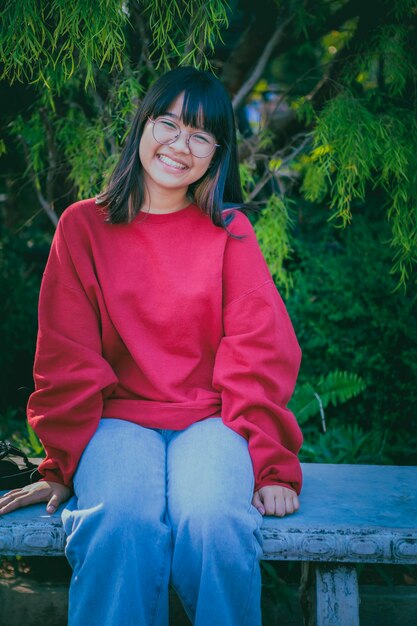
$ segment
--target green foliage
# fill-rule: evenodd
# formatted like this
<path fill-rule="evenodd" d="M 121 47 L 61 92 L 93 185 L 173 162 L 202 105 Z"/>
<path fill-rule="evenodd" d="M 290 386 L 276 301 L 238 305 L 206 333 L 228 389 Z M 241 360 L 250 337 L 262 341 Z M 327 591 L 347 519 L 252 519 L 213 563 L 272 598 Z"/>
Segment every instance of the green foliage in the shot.
<path fill-rule="evenodd" d="M 337 216 L 342 218 L 345 223 L 351 219 L 351 204 L 354 199 L 364 200 L 366 187 L 365 183 L 370 178 L 372 164 L 380 155 L 382 130 L 374 117 L 359 100 L 346 93 L 330 101 L 317 120 L 314 136 L 314 151 L 312 155 L 312 169 L 326 174 L 329 179 L 329 184 L 333 185 L 333 201 L 332 205 L 337 207 Z M 318 199 L 304 181 L 304 191 L 308 199 L 313 201 Z M 330 176 L 334 172 L 334 181 Z"/>
<path fill-rule="evenodd" d="M 111 70 L 117 67 L 122 68 L 122 53 L 125 46 L 124 27 L 129 19 L 120 0 L 85 0 L 68 3 L 64 0 L 52 0 L 46 3 L 35 0 L 26 0 L 22 2 L 7 1 L 0 14 L 0 57 L 4 64 L 1 78 L 7 77 L 11 82 L 15 80 L 33 82 L 41 82 L 49 88 L 62 86 L 79 69 L 82 62 L 86 65 L 85 85 L 94 84 L 93 67 L 108 64 Z"/>
<path fill-rule="evenodd" d="M 117 88 L 111 89 L 107 101 L 102 101 L 98 94 L 91 91 L 84 95 L 84 107 L 72 102 L 74 85 L 70 84 L 62 88 L 61 95 L 65 100 L 66 104 L 61 103 L 57 110 L 47 99 L 25 119 L 20 114 L 10 125 L 10 134 L 18 140 L 26 152 L 30 166 L 30 173 L 37 189 L 47 191 L 50 178 L 55 178 L 60 171 L 60 155 L 65 159 L 67 178 L 77 191 L 77 197 L 90 197 L 100 192 L 106 175 L 113 167 L 120 151 L 120 146 L 127 134 L 131 119 L 135 111 L 135 105 L 143 91 L 139 82 L 132 77 L 117 82 Z M 80 138 L 82 138 L 82 149 L 80 149 Z"/>
<path fill-rule="evenodd" d="M 291 101 L 291 107 L 295 112 L 298 120 L 305 123 L 309 126 L 313 123 L 316 117 L 315 111 L 312 103 L 310 99 L 302 96 Z"/>
<path fill-rule="evenodd" d="M 26 436 L 17 432 L 13 434 L 12 438 L 16 446 L 23 450 L 29 457 L 45 457 L 45 452 L 43 446 L 36 434 L 26 421 Z"/>
<path fill-rule="evenodd" d="M 415 13 L 415 0 L 395 0 L 397 1 L 391 4 L 391 11 L 397 19 L 403 18 L 408 19 L 412 13 Z"/>
<path fill-rule="evenodd" d="M 273 194 L 268 200 L 260 218 L 256 223 L 255 228 L 258 240 L 272 275 L 278 287 L 282 288 L 287 296 L 292 286 L 292 276 L 285 268 L 285 263 L 291 256 L 291 247 L 289 230 L 291 226 L 291 219 L 288 208 L 289 202 L 277 195 Z"/>
<path fill-rule="evenodd" d="M 104 118 L 88 119 L 83 111 L 78 109 L 72 109 L 56 123 L 57 132 L 56 136 L 57 142 L 66 158 L 70 168 L 69 177 L 75 186 L 80 197 L 90 197 L 99 193 L 103 180 L 103 175 L 108 168 L 108 161 L 112 162 L 111 151 L 107 150 L 105 124 Z M 79 136 L 83 137 L 83 146 L 81 151 Z M 77 136 L 73 131 L 74 126 L 78 129 Z"/>
<path fill-rule="evenodd" d="M 375 432 L 365 432 L 358 424 L 335 424 L 333 420 L 326 425 L 325 409 L 330 405 L 337 406 L 350 400 L 364 391 L 366 387 L 365 383 L 357 374 L 337 370 L 327 374 L 314 383 L 309 382 L 297 384 L 294 394 L 289 404 L 289 408 L 295 413 L 298 422 L 303 428 L 305 439 L 300 456 L 301 460 L 309 462 L 338 463 L 350 463 L 377 462 L 377 456 L 380 463 L 382 458 L 381 450 L 375 444 Z M 320 414 L 322 434 L 320 433 L 318 423 L 310 419 Z"/>
<path fill-rule="evenodd" d="M 370 105 L 349 94 L 345 93 L 327 103 L 317 121 L 314 134 L 314 150 L 306 167 L 307 173 L 303 182 L 302 190 L 307 200 L 322 201 L 327 190 L 331 193 L 330 209 L 334 209 L 333 219 L 339 218 L 345 226 L 352 219 L 352 206 L 358 203 L 364 203 L 370 185 L 383 188 L 386 194 L 385 201 L 392 229 L 392 245 L 396 248 L 394 271 L 399 273 L 401 283 L 405 284 L 410 277 L 417 255 L 417 122 L 413 113 L 404 108 L 399 116 L 398 107 L 395 111 L 387 107 L 384 111 L 373 112 Z"/>
<path fill-rule="evenodd" d="M 396 463 L 404 465 L 417 465 L 417 435 L 413 434 L 409 429 L 404 429 L 400 431 L 390 432 L 390 436 L 385 448 L 386 452 L 389 457 L 391 463 L 396 464 Z"/>
<path fill-rule="evenodd" d="M 221 39 L 221 30 L 228 27 L 228 3 L 223 0 L 214 0 L 210 2 L 203 0 L 143 0 L 145 15 L 149 17 L 149 24 L 152 35 L 152 45 L 151 58 L 158 57 L 156 68 L 169 69 L 180 59 L 180 65 L 193 65 L 207 70 L 210 66 L 208 54 L 213 52 L 215 43 Z"/>
<path fill-rule="evenodd" d="M 276 617 L 274 609 L 274 605 L 283 605 L 290 615 L 292 613 L 291 600 L 293 591 L 284 579 L 278 573 L 274 563 L 265 561 L 261 561 L 262 587 L 262 622 L 264 626 L 272 626 L 276 624 Z M 266 599 L 272 600 L 267 604 Z"/>
<path fill-rule="evenodd" d="M 42 222 L 42 228 L 38 225 L 23 229 L 17 233 L 4 227 L 0 231 L 0 297 L 2 304 L 0 316 L 0 325 L 2 337 L 2 348 L 0 352 L 0 410 L 2 414 L 1 420 L 7 420 L 3 413 L 11 407 L 23 409 L 29 392 L 33 387 L 32 368 L 37 326 L 37 304 L 41 277 L 51 241 L 51 234 Z"/>
<path fill-rule="evenodd" d="M 45 130 L 40 111 L 35 111 L 28 120 L 24 120 L 22 116 L 18 115 L 10 125 L 10 133 L 20 142 L 24 145 L 28 155 L 28 167 L 35 173 L 35 185 L 37 189 L 41 188 L 40 176 L 44 174 L 47 168 L 48 151 L 47 150 L 47 140 Z"/>
<path fill-rule="evenodd" d="M 300 454 L 300 461 L 305 462 L 332 463 L 337 464 L 341 463 L 382 464 L 389 462 L 390 458 L 384 453 L 385 443 L 384 437 L 377 431 L 366 431 L 357 424 L 346 424 L 338 426 L 334 426 L 325 433 L 312 433 L 307 430 L 304 444 Z"/>
<path fill-rule="evenodd" d="M 313 2 L 300 2 L 297 0 L 291 0 L 284 2 L 281 0 L 276 0 L 281 9 L 286 5 L 289 5 L 290 9 L 289 13 L 294 21 L 294 32 L 298 37 L 302 34 L 307 35 L 313 21 L 318 27 L 325 23 L 332 11 L 332 3 L 325 0 L 321 3 L 320 11 L 317 11 L 317 5 Z"/>
<path fill-rule="evenodd" d="M 304 156 L 300 159 L 302 168 L 304 171 L 304 177 L 301 189 L 305 199 L 314 202 L 323 202 L 328 192 L 329 188 L 330 173 L 327 168 L 331 168 L 331 164 L 324 162 L 322 158 L 333 149 L 329 146 L 321 146 L 314 149 L 309 157 Z M 317 163 L 320 158 L 321 162 Z"/>
<path fill-rule="evenodd" d="M 374 207 L 368 206 L 369 217 L 358 216 L 347 231 L 336 230 L 319 222 L 314 213 L 305 208 L 304 226 L 293 241 L 294 255 L 297 259 L 297 269 L 294 275 L 294 289 L 287 300 L 287 306 L 294 322 L 298 338 L 303 351 L 303 359 L 300 376 L 300 384 L 326 376 L 329 371 L 342 370 L 358 372 L 366 385 L 366 389 L 358 397 L 351 400 L 344 406 L 342 423 L 358 423 L 368 431 L 375 428 L 393 433 L 416 428 L 417 389 L 415 383 L 417 376 L 417 290 L 410 285 L 406 293 L 401 291 L 395 292 L 396 279 L 389 275 L 390 249 L 385 243 L 389 237 L 389 230 L 378 214 L 380 197 L 376 197 Z M 340 411 L 328 407 L 330 419 L 340 419 Z"/>
<path fill-rule="evenodd" d="M 167 69 L 181 59 L 181 63 L 209 67 L 208 53 L 212 52 L 215 44 L 221 37 L 221 30 L 228 27 L 228 3 L 224 0 L 208 2 L 201 0 L 144 0 L 130 3 L 119 0 L 75 0 L 69 3 L 64 0 L 53 0 L 47 3 L 40 3 L 35 0 L 25 0 L 24 3 L 8 1 L 0 14 L 0 56 L 4 64 L 1 78 L 6 78 L 10 81 L 40 82 L 49 89 L 58 90 L 82 69 L 85 87 L 95 86 L 95 72 L 104 67 L 110 72 L 123 70 L 126 63 L 126 52 L 127 38 L 131 36 L 135 14 L 139 14 L 139 20 L 147 19 L 151 33 L 150 59 L 157 58 L 156 69 Z"/>
<path fill-rule="evenodd" d="M 321 378 L 314 384 L 309 382 L 297 386 L 293 396 L 289 404 L 289 408 L 295 413 L 297 420 L 301 425 L 307 422 L 308 419 L 320 413 L 322 417 L 322 422 L 324 427 L 324 410 L 330 403 L 334 406 L 343 403 L 360 394 L 366 387 L 364 381 L 356 374 L 344 371 L 334 371 Z"/>
<path fill-rule="evenodd" d="M 328 32 L 322 37 L 320 42 L 322 46 L 323 54 L 323 62 L 326 64 L 330 64 L 337 53 L 338 54 L 349 43 L 357 28 L 357 19 L 353 19 L 345 23 L 343 29 L 334 30 L 334 29 Z"/>
<path fill-rule="evenodd" d="M 253 188 L 255 184 L 255 176 L 254 169 L 253 165 L 247 162 L 239 163 L 239 168 L 240 178 L 243 190 L 244 196 L 244 200 L 247 201 L 249 200 L 250 192 L 251 188 Z"/>
<path fill-rule="evenodd" d="M 8 407 L 1 410 L 0 421 L 0 440 L 10 439 L 12 433 L 21 428 L 21 424 L 19 420 L 19 412 L 16 408 L 12 407 Z"/>
<path fill-rule="evenodd" d="M 277 0 L 281 20 L 286 24 L 287 38 L 296 42 L 284 56 L 271 59 L 271 73 L 278 64 L 283 74 L 276 77 L 280 84 L 288 84 L 291 94 L 282 101 L 293 110 L 315 140 L 310 159 L 298 148 L 301 167 L 293 162 L 287 150 L 277 151 L 275 133 L 269 128 L 263 129 L 271 142 L 267 148 L 260 135 L 245 167 L 252 170 L 251 188 L 257 195 L 264 186 L 256 159 L 261 159 L 279 183 L 281 197 L 286 194 L 279 180 L 301 174 L 302 191 L 308 200 L 324 201 L 328 195 L 332 216 L 345 226 L 351 221 L 354 202 L 364 203 L 369 187 L 381 187 L 387 195 L 383 209 L 391 219 L 394 266 L 402 284 L 409 282 L 417 256 L 417 167 L 416 99 L 413 91 L 415 46 L 410 17 L 415 7 L 411 0 L 382 1 L 379 14 L 371 22 L 358 6 L 348 21 L 328 28 L 344 4 L 323 0 L 317 5 L 294 0 L 285 4 Z M 3 77 L 11 82 L 20 80 L 49 87 L 39 91 L 37 114 L 24 114 L 14 126 L 15 137 L 18 129 L 34 183 L 48 204 L 53 203 L 52 190 L 57 167 L 66 172 L 75 197 L 96 192 L 117 157 L 129 115 L 127 102 L 135 100 L 135 91 L 141 94 L 160 71 L 183 63 L 208 68 L 221 67 L 223 61 L 215 58 L 234 14 L 248 8 L 237 0 L 167 0 L 110 0 L 65 2 L 58 0 L 40 4 L 35 0 L 22 3 L 7 2 L 0 13 L 0 57 L 3 63 Z M 332 94 L 317 109 L 314 95 L 331 68 L 348 46 L 352 46 L 335 80 L 339 96 Z M 85 149 L 78 151 L 74 137 L 81 134 L 85 140 Z M 290 282 L 280 269 L 277 274 L 287 290 Z M 368 36 L 360 40 L 361 28 L 371 28 Z M 87 97 L 79 95 L 82 87 L 92 88 Z M 264 150 L 274 155 L 271 162 L 264 160 Z M 267 197 L 262 193 L 257 199 L 266 205 Z M 58 112 L 56 119 L 50 115 L 49 110 Z M 400 97 L 407 103 L 402 111 Z M 263 75 L 260 83 L 269 86 Z"/>
<path fill-rule="evenodd" d="M 414 67 L 412 62 L 407 53 L 407 41 L 409 32 L 409 28 L 405 25 L 386 25 L 381 28 L 376 39 L 375 46 L 377 54 L 383 55 L 384 63 L 382 70 L 384 83 L 390 95 L 396 97 L 402 95 L 406 89 L 408 77 L 414 72 Z"/>

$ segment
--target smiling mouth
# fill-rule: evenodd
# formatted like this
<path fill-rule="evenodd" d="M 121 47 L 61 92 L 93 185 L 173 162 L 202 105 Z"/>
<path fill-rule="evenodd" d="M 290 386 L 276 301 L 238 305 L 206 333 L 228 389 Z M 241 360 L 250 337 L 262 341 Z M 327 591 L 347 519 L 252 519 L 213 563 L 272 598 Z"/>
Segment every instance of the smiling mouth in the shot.
<path fill-rule="evenodd" d="M 189 167 L 185 165 L 172 159 L 167 156 L 162 154 L 158 154 L 157 156 L 160 161 L 169 166 L 175 168 L 179 170 L 185 170 Z"/>

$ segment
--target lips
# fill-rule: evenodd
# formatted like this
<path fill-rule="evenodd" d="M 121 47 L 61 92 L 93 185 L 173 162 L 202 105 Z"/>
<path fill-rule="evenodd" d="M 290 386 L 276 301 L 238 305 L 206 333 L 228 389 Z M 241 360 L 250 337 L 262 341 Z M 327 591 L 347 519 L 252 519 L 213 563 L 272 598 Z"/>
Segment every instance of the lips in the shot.
<path fill-rule="evenodd" d="M 158 154 L 157 157 L 161 162 L 170 167 L 174 168 L 179 171 L 184 171 L 188 169 L 188 165 L 176 159 L 173 159 L 163 154 Z"/>

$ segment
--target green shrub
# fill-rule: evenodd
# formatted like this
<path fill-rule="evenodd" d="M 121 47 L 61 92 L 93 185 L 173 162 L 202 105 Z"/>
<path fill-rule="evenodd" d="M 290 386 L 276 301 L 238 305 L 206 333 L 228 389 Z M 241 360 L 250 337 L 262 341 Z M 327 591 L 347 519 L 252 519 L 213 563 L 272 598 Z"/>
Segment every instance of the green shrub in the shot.
<path fill-rule="evenodd" d="M 389 228 L 370 207 L 366 215 L 356 215 L 352 224 L 345 230 L 336 229 L 318 217 L 319 209 L 308 209 L 294 242 L 294 289 L 287 301 L 287 306 L 294 323 L 303 354 L 299 385 L 307 383 L 338 369 L 356 373 L 364 380 L 367 388 L 364 392 L 344 405 L 343 409 L 329 407 L 328 413 L 341 424 L 359 424 L 365 431 L 376 430 L 388 433 L 390 441 L 396 432 L 415 431 L 417 424 L 417 328 L 416 285 L 410 284 L 406 292 L 396 289 L 397 281 L 390 273 L 391 251 L 385 242 L 389 239 Z"/>
<path fill-rule="evenodd" d="M 39 289 L 43 269 L 49 249 L 50 238 L 40 230 L 30 227 L 17 234 L 5 228 L 1 231 L 0 256 L 0 299 L 1 303 L 0 326 L 2 345 L 0 352 L 0 415 L 9 407 L 21 410 L 24 418 L 24 409 L 28 395 L 33 387 L 32 371 L 37 329 L 37 308 Z"/>
<path fill-rule="evenodd" d="M 341 463 L 380 464 L 391 463 L 392 459 L 386 445 L 386 435 L 377 429 L 366 432 L 357 424 L 343 424 L 329 427 L 326 433 L 320 433 L 311 427 L 304 430 L 305 440 L 300 455 L 301 462 L 332 463 L 337 464 Z"/>

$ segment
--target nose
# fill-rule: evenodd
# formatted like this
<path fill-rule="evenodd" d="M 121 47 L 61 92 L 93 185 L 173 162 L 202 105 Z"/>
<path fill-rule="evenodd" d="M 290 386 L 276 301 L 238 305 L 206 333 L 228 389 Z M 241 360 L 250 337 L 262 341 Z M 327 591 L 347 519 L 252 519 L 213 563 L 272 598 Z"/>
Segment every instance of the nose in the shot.
<path fill-rule="evenodd" d="M 184 132 L 180 132 L 175 141 L 170 144 L 170 146 L 174 147 L 176 151 L 181 151 L 183 152 L 190 153 L 189 144 L 190 137 Z"/>

